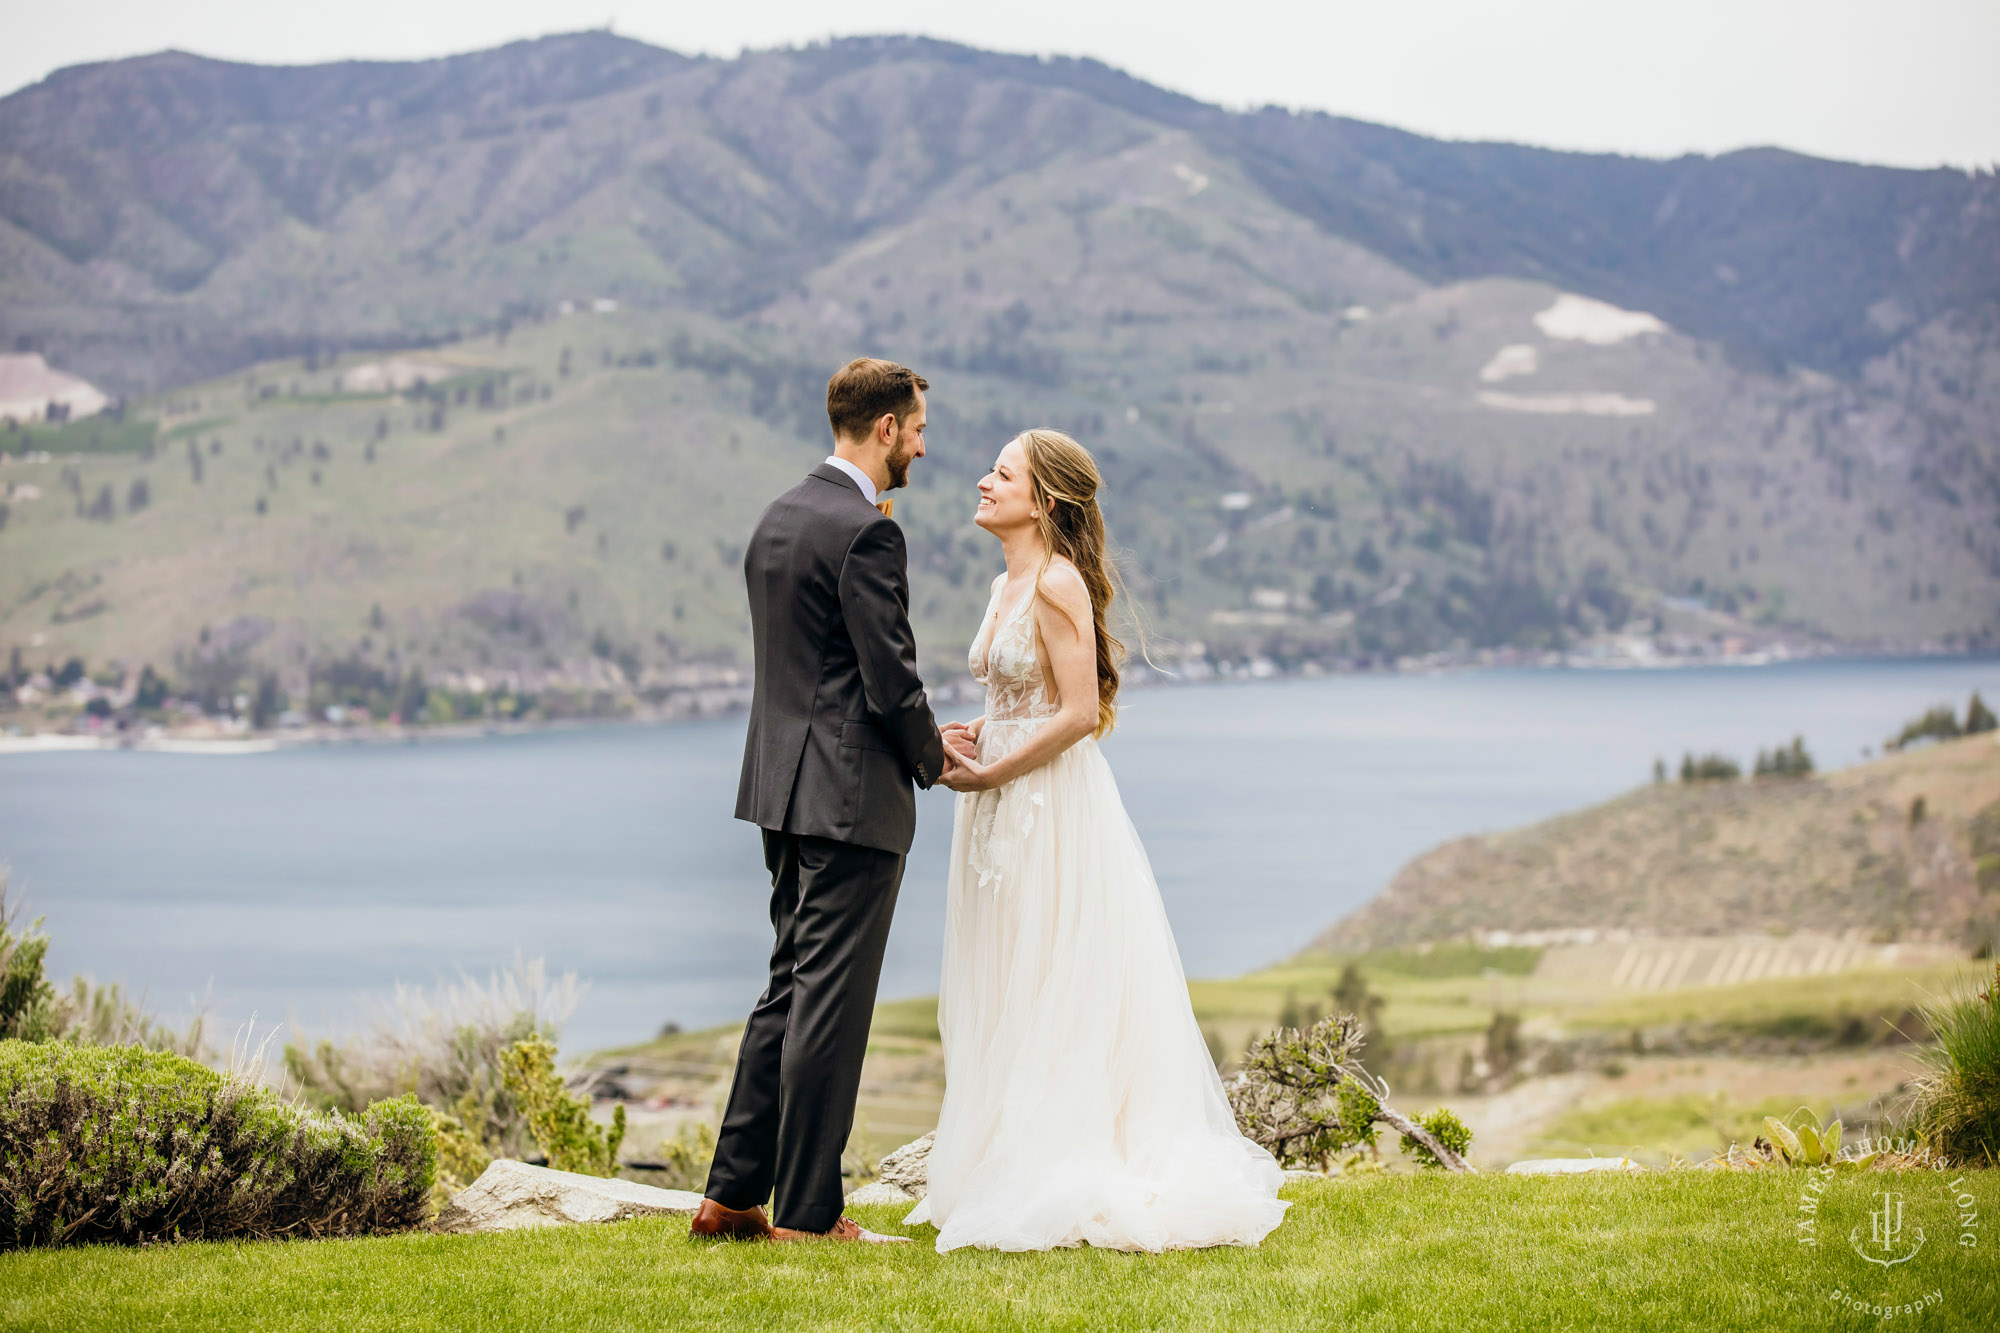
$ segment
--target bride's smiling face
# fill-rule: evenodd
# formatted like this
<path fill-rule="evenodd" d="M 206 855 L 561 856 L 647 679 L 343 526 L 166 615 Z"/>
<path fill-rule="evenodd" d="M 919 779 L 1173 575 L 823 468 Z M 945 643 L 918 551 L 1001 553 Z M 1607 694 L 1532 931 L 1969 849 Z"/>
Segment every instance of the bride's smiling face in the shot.
<path fill-rule="evenodd" d="M 1008 442 L 1000 453 L 992 469 L 978 484 L 980 496 L 974 519 L 977 525 L 996 535 L 1034 524 L 1035 503 L 1025 450 L 1019 440 Z"/>

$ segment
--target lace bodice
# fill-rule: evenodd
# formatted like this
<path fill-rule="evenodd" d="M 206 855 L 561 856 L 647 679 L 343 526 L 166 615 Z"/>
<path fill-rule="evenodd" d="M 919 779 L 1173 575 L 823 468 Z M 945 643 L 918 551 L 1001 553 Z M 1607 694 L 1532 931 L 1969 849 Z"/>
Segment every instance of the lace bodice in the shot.
<path fill-rule="evenodd" d="M 1052 717 L 1058 710 L 1037 653 L 1032 606 L 1036 597 L 1033 589 L 1002 617 L 1001 598 L 1005 577 L 995 580 L 993 592 L 981 629 L 969 650 L 968 665 L 973 677 L 987 688 L 985 715 L 989 724 Z"/>

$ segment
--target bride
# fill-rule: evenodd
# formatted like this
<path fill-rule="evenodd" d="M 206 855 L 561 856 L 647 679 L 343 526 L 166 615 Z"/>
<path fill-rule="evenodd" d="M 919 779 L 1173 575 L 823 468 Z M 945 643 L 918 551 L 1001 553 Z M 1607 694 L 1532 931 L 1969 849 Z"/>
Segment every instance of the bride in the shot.
<path fill-rule="evenodd" d="M 982 482 L 975 522 L 1001 541 L 1006 560 L 968 662 L 988 692 L 984 716 L 943 729 L 961 761 L 941 780 L 959 792 L 952 845 L 939 1021 L 947 1086 L 923 1198 L 905 1222 L 935 1225 L 939 1252 L 969 1246 L 1018 1251 L 1080 1245 L 1151 1251 L 1258 1242 L 1281 1222 L 1280 1171 L 1272 1156 L 1240 1134 L 1191 1008 L 1182 967 L 1149 864 L 1097 742 L 1113 725 L 1121 645 L 1105 631 L 1113 587 L 1092 457 L 1073 439 L 1053 430 L 1030 430 L 1008 443 Z"/>

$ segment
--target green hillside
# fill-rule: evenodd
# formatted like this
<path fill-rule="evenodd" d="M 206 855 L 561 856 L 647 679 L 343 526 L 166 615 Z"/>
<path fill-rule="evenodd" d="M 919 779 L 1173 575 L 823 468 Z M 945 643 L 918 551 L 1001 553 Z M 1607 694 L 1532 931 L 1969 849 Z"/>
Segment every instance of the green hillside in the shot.
<path fill-rule="evenodd" d="M 2000 747 L 1988 733 L 1907 751 L 1821 777 L 1652 785 L 1600 806 L 1510 832 L 1456 839 L 1410 862 L 1377 898 L 1328 929 L 1311 947 L 1327 951 L 1397 947 L 1484 931 L 1528 932 L 1593 927 L 1662 936 L 1720 935 L 1748 931 L 1936 942 L 1967 948 L 2000 943 Z"/>
<path fill-rule="evenodd" d="M 1552 647 L 1628 627 L 1651 640 L 1708 648 L 1714 635 L 1783 632 L 1856 640 L 1985 639 L 1994 583 L 1961 539 L 1973 522 L 1891 475 L 1855 485 L 1854 457 L 1832 449 L 1849 388 L 1720 370 L 1706 345 L 1669 333 L 1604 347 L 1539 339 L 1532 317 L 1556 300 L 1553 289 L 1493 280 L 1418 293 L 1357 322 L 1297 311 L 1274 346 L 1246 330 L 1236 362 L 1215 366 L 1211 322 L 1196 315 L 1062 335 L 1065 355 L 1106 369 L 1048 384 L 911 357 L 933 377 L 933 445 L 897 515 L 911 535 L 915 613 L 927 659 L 955 671 L 997 553 L 969 521 L 974 482 L 1013 430 L 1050 421 L 1079 433 L 1106 463 L 1108 516 L 1165 659 L 1193 640 L 1215 655 L 1391 655 L 1498 644 Z M 739 661 L 745 634 L 737 561 L 756 512 L 825 451 L 820 405 L 826 368 L 855 347 L 783 325 L 786 306 L 751 328 L 688 312 L 574 313 L 422 353 L 445 379 L 406 393 L 342 394 L 341 374 L 368 360 L 273 363 L 130 405 L 160 436 L 135 452 L 118 423 L 22 433 L 49 461 L 6 465 L 7 523 L 0 531 L 0 638 L 40 661 L 188 663 L 209 656 L 261 662 L 293 676 L 340 658 L 463 673 L 488 668 L 589 679 L 593 661 L 624 661 L 623 678 L 691 662 Z M 1550 415 L 1483 407 L 1478 372 L 1501 345 L 1545 348 L 1537 379 L 1656 403 L 1649 416 Z"/>

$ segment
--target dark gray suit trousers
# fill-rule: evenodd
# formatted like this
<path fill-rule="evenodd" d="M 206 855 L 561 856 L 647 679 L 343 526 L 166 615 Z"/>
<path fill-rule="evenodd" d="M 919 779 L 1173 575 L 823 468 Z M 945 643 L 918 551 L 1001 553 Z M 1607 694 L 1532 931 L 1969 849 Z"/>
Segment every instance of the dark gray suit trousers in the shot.
<path fill-rule="evenodd" d="M 772 1199 L 774 1225 L 814 1232 L 829 1231 L 842 1214 L 841 1155 L 850 1132 L 879 976 L 905 860 L 901 854 L 820 837 L 765 829 L 762 836 L 773 885 L 770 914 L 775 933 L 769 980 L 747 1023 L 705 1195 L 728 1208 L 749 1209 Z"/>

